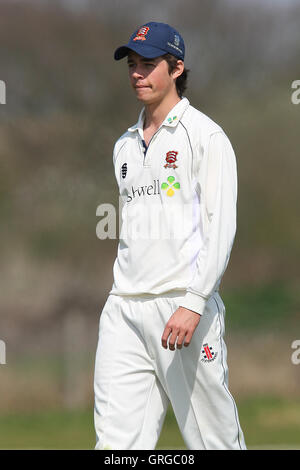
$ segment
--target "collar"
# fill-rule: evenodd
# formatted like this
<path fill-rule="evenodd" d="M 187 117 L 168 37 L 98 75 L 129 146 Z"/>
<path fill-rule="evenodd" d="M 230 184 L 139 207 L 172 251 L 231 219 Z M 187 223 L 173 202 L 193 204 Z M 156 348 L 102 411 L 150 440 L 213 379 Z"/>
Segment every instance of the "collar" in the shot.
<path fill-rule="evenodd" d="M 170 111 L 162 123 L 160 127 L 164 126 L 171 127 L 175 127 L 178 123 L 182 117 L 185 111 L 190 104 L 187 98 L 183 97 Z M 145 107 L 143 107 L 139 115 L 137 123 L 133 126 L 127 129 L 130 132 L 138 131 L 142 136 L 143 134 L 144 117 L 145 111 Z"/>

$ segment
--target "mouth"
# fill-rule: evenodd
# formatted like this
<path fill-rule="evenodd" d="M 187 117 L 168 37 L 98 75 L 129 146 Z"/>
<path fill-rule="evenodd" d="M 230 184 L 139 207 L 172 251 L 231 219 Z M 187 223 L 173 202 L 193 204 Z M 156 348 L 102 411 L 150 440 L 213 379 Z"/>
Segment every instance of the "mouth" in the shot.
<path fill-rule="evenodd" d="M 149 86 L 137 85 L 136 84 L 135 89 L 140 89 L 151 88 Z"/>

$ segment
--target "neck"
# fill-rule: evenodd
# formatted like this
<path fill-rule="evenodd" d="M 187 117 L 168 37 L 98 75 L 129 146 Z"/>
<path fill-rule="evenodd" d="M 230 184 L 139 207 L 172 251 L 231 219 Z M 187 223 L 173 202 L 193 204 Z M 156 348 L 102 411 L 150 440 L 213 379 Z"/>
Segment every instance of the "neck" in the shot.
<path fill-rule="evenodd" d="M 181 99 L 177 94 L 172 96 L 166 97 L 160 102 L 153 103 L 145 105 L 145 114 L 144 129 L 153 128 L 157 129 L 161 124 L 164 120 L 170 111 Z"/>

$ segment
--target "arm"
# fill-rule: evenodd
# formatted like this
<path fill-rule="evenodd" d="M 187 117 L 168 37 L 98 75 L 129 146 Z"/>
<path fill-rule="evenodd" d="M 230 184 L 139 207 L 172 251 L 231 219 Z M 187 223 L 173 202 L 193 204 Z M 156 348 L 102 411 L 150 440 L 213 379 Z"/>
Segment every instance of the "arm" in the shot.
<path fill-rule="evenodd" d="M 237 175 L 235 155 L 229 140 L 223 132 L 217 132 L 210 137 L 206 166 L 201 163 L 199 178 L 202 198 L 204 196 L 206 217 L 204 239 L 199 251 L 194 275 L 180 306 L 169 320 L 163 333 L 162 342 L 163 347 L 167 347 L 167 338 L 172 333 L 170 340 L 170 349 L 174 349 L 175 340 L 178 335 L 177 345 L 180 349 L 185 336 L 185 345 L 188 345 L 204 311 L 208 299 L 218 287 L 227 266 L 235 236 L 236 230 Z"/>

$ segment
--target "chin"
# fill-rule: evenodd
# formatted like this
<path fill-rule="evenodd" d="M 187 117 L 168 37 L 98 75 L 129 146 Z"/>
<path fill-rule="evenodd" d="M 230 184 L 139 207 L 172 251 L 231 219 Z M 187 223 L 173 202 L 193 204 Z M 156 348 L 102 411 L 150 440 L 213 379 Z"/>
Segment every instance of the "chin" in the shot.
<path fill-rule="evenodd" d="M 150 98 L 142 97 L 141 96 L 137 96 L 137 100 L 146 105 L 146 104 L 150 104 L 154 101 Z"/>
<path fill-rule="evenodd" d="M 139 101 L 145 105 L 150 105 L 155 103 L 159 101 L 160 101 L 158 97 L 150 96 L 138 96 L 137 94 L 137 97 L 138 101 Z"/>
<path fill-rule="evenodd" d="M 138 101 L 145 105 L 147 105 L 152 103 L 152 101 L 148 99 L 148 100 L 145 98 L 137 97 Z"/>

